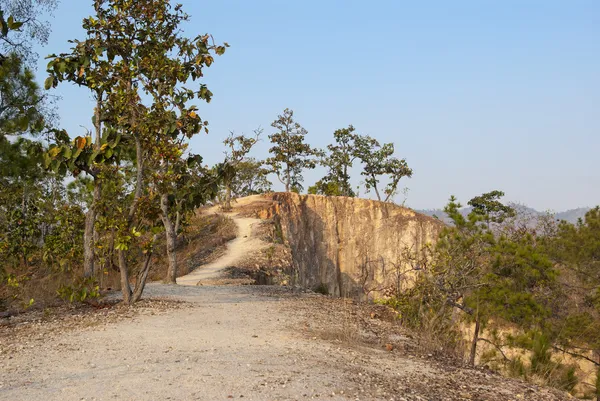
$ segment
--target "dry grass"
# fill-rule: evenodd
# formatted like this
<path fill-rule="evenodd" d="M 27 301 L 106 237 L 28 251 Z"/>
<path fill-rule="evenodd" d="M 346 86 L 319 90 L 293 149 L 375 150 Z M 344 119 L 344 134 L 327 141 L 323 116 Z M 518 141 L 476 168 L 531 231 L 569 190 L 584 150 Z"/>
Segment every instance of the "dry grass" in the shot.
<path fill-rule="evenodd" d="M 10 286 L 3 284 L 0 288 L 0 297 L 3 301 L 0 310 L 6 316 L 41 310 L 50 307 L 54 307 L 62 305 L 68 302 L 59 298 L 59 290 L 62 286 L 75 288 L 81 284 L 82 271 L 79 269 L 67 272 L 49 272 L 44 268 L 39 268 L 19 277 L 18 275 L 18 286 Z M 119 273 L 114 271 L 108 271 L 103 274 L 99 274 L 95 285 L 98 285 L 101 293 L 112 290 L 120 290 L 120 280 Z"/>

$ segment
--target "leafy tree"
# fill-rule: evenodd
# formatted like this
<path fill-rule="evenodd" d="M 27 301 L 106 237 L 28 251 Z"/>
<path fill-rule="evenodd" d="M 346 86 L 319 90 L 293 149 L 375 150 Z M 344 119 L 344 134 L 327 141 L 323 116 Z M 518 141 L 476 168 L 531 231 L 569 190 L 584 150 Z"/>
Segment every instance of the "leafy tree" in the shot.
<path fill-rule="evenodd" d="M 495 331 L 488 326 L 493 323 L 509 322 L 527 333 L 545 331 L 544 319 L 550 317 L 551 310 L 547 295 L 554 288 L 557 272 L 534 234 L 528 231 L 512 232 L 510 236 L 501 231 L 493 232 L 486 223 L 493 217 L 484 212 L 473 210 L 467 217 L 460 213 L 460 205 L 453 196 L 444 210 L 452 220 L 453 225 L 443 230 L 433 251 L 430 268 L 420 273 L 416 284 L 408 293 L 406 302 L 423 304 L 420 314 L 432 309 L 434 316 L 447 322 L 443 327 L 452 326 L 452 310 L 461 311 L 468 322 L 474 323 L 469 362 L 474 366 L 478 342 L 496 343 L 482 336 L 484 328 L 491 334 Z M 486 194 L 471 201 L 475 204 L 481 199 L 490 198 Z M 500 209 L 505 209 L 502 204 L 494 204 Z"/>
<path fill-rule="evenodd" d="M 23 138 L 19 138 L 14 141 L 0 140 L 0 183 L 3 189 L 0 195 L 0 230 L 2 237 L 0 248 L 4 248 L 4 257 L 20 257 L 23 267 L 28 267 L 31 252 L 38 247 L 43 219 L 42 197 L 46 195 L 45 186 L 47 175 L 43 169 L 39 157 L 41 150 L 39 143 Z"/>
<path fill-rule="evenodd" d="M 0 65 L 0 140 L 10 135 L 16 135 L 28 132 L 32 134 L 38 134 L 45 128 L 45 119 L 40 107 L 43 103 L 44 99 L 36 82 L 34 75 L 31 70 L 23 66 L 21 59 L 14 53 L 7 56 Z"/>
<path fill-rule="evenodd" d="M 502 223 L 508 218 L 514 217 L 516 215 L 516 211 L 511 207 L 503 204 L 498 200 L 504 196 L 504 192 L 496 190 L 491 192 L 483 194 L 472 199 L 467 203 L 473 208 L 473 212 L 483 217 L 489 225 L 490 222 L 497 223 Z"/>
<path fill-rule="evenodd" d="M 313 169 L 317 166 L 314 157 L 318 152 L 305 142 L 305 137 L 308 132 L 298 123 L 293 118 L 294 112 L 287 107 L 282 114 L 270 125 L 278 131 L 268 137 L 274 146 L 268 151 L 273 155 L 265 161 L 278 178 L 285 186 L 285 191 L 288 192 L 294 189 L 301 190 L 303 180 L 302 171 L 305 169 Z"/>
<path fill-rule="evenodd" d="M 365 177 L 365 185 L 367 193 L 374 189 L 378 200 L 382 201 L 382 196 L 378 187 L 380 181 L 383 177 L 387 177 L 388 183 L 383 192 L 383 201 L 388 202 L 397 193 L 399 181 L 404 177 L 412 177 L 413 170 L 408 167 L 405 159 L 398 159 L 393 157 L 394 151 L 394 143 L 389 143 L 381 146 L 378 141 L 368 136 L 358 136 L 355 141 L 355 147 L 357 155 L 363 163 L 363 170 L 361 174 Z"/>
<path fill-rule="evenodd" d="M 565 352 L 575 357 L 593 363 L 600 370 L 600 206 L 590 210 L 583 219 L 574 224 L 563 221 L 560 222 L 555 236 L 548 238 L 544 238 L 549 254 L 563 273 L 560 278 L 562 293 L 559 301 L 554 306 L 554 315 L 551 321 L 552 327 L 552 338 L 555 342 L 554 349 Z M 600 391 L 596 383 L 596 393 Z"/>
<path fill-rule="evenodd" d="M 96 16 L 84 19 L 84 27 L 89 34 L 85 41 L 78 41 L 70 54 L 54 56 L 48 66 L 49 75 L 46 86 L 54 86 L 64 80 L 87 86 L 99 95 L 104 94 L 107 98 L 97 106 L 96 114 L 105 123 L 101 142 L 92 146 L 91 138 L 76 138 L 71 146 L 63 143 L 51 148 L 49 152 L 50 163 L 77 173 L 82 170 L 98 177 L 113 162 L 119 168 L 122 156 L 129 156 L 132 163 L 121 166 L 134 173 L 134 186 L 126 197 L 129 207 L 122 210 L 121 218 L 112 224 L 118 228 L 115 240 L 124 302 L 133 303 L 141 297 L 149 269 L 152 252 L 152 234 L 159 214 L 170 216 L 169 203 L 163 200 L 171 195 L 169 181 L 175 173 L 174 167 L 182 154 L 182 140 L 193 136 L 208 125 L 196 113 L 197 107 L 187 104 L 194 99 L 211 100 L 212 93 L 203 84 L 196 90 L 185 88 L 188 81 L 203 77 L 203 68 L 209 66 L 215 61 L 211 53 L 223 54 L 226 47 L 213 45 L 208 34 L 189 39 L 181 36 L 180 24 L 189 19 L 178 4 L 172 8 L 168 1 L 150 0 L 127 2 L 116 0 L 95 0 Z M 133 257 L 130 251 L 136 237 L 140 240 L 144 258 L 135 289 L 130 287 L 128 261 Z M 159 171 L 159 181 L 152 183 L 159 193 L 149 191 L 149 171 Z M 145 232 L 137 231 L 143 227 Z"/>
<path fill-rule="evenodd" d="M 130 44 L 126 44 L 122 35 L 115 34 L 122 16 L 105 9 L 106 1 L 94 1 L 94 8 L 98 19 L 91 17 L 84 19 L 82 25 L 87 34 L 83 41 L 74 40 L 75 45 L 69 53 L 47 56 L 50 60 L 47 70 L 49 75 L 45 82 L 46 89 L 57 86 L 59 82 L 67 81 L 88 88 L 92 93 L 97 103 L 93 119 L 95 140 L 90 139 L 78 140 L 74 149 L 66 150 L 69 169 L 77 176 L 82 170 L 92 177 L 94 183 L 93 198 L 87 209 L 84 236 L 84 275 L 88 277 L 93 276 L 95 272 L 94 236 L 95 238 L 94 225 L 96 220 L 97 206 L 102 191 L 99 177 L 102 166 L 90 160 L 94 154 L 103 153 L 101 147 L 108 142 L 109 136 L 115 138 L 116 130 L 111 131 L 107 128 L 103 134 L 103 122 L 110 123 L 109 118 L 114 115 L 108 106 L 107 94 L 112 92 L 119 80 L 118 71 L 127 64 L 126 59 L 115 61 L 118 54 L 129 54 L 132 49 Z M 110 160 L 118 143 L 118 141 L 105 152 Z M 65 134 L 56 141 L 65 142 L 64 137 L 69 135 Z"/>
<path fill-rule="evenodd" d="M 177 237 L 188 216 L 193 213 L 198 207 L 215 198 L 217 194 L 220 181 L 220 177 L 214 175 L 201 165 L 202 159 L 199 155 L 190 155 L 186 158 L 181 158 L 170 163 L 168 169 L 159 169 L 158 174 L 154 173 L 154 184 L 161 194 L 160 199 L 160 217 L 165 229 L 167 246 L 168 268 L 165 283 L 175 284 L 178 273 L 176 251 L 177 253 Z"/>
<path fill-rule="evenodd" d="M 229 148 L 225 153 L 225 159 L 224 164 L 221 168 L 223 175 L 223 181 L 225 188 L 225 199 L 223 207 L 224 210 L 231 210 L 231 202 L 233 187 L 238 176 L 241 170 L 242 164 L 254 145 L 258 142 L 263 129 L 259 128 L 254 131 L 254 137 L 247 137 L 242 134 L 236 136 L 233 132 L 224 140 L 224 144 Z"/>
<path fill-rule="evenodd" d="M 82 257 L 83 243 L 83 232 L 85 216 L 80 206 L 74 204 L 62 203 L 53 215 L 52 229 L 45 239 L 43 249 L 43 261 L 49 266 L 62 272 L 73 271 L 80 262 Z"/>
<path fill-rule="evenodd" d="M 309 187 L 308 192 L 309 194 L 331 196 L 345 196 L 341 189 L 339 183 L 331 181 L 327 181 L 325 178 L 316 182 L 313 186 Z"/>
<path fill-rule="evenodd" d="M 272 184 L 268 179 L 269 169 L 265 167 L 263 162 L 250 157 L 246 157 L 237 165 L 237 172 L 232 184 L 232 194 L 236 197 L 242 197 L 257 194 L 269 192 L 272 190 Z"/>
<path fill-rule="evenodd" d="M 312 192 L 333 196 L 347 196 L 354 197 L 355 195 L 351 185 L 349 171 L 352 167 L 354 162 L 359 156 L 356 147 L 356 142 L 360 140 L 360 136 L 354 133 L 355 129 L 351 124 L 346 128 L 339 129 L 334 132 L 334 137 L 335 143 L 327 146 L 328 154 L 322 158 L 321 164 L 328 169 L 328 174 L 312 188 Z"/>

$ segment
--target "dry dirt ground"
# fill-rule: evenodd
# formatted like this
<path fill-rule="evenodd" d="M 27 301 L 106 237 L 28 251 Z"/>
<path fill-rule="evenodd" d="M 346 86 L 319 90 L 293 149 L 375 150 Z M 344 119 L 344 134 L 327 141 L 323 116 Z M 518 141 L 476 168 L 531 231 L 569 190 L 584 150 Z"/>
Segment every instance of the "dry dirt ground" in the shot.
<path fill-rule="evenodd" d="M 229 267 L 234 266 L 239 262 L 253 253 L 258 252 L 267 246 L 258 238 L 252 235 L 254 227 L 262 222 L 258 219 L 238 216 L 236 212 L 231 213 L 223 213 L 227 216 L 232 217 L 237 226 L 237 237 L 228 243 L 225 254 L 216 260 L 199 268 L 188 274 L 177 279 L 177 284 L 190 286 L 202 285 L 206 282 L 219 279 L 225 269 Z M 206 213 L 216 213 L 218 209 L 216 207 L 208 210 Z M 251 201 L 252 197 L 244 198 L 245 202 Z"/>
<path fill-rule="evenodd" d="M 130 309 L 108 302 L 104 308 L 70 308 L 22 315 L 0 322 L 0 400 L 302 400 L 306 399 L 351 400 L 562 400 L 570 398 L 559 392 L 504 378 L 490 372 L 461 368 L 415 351 L 412 339 L 404 333 L 384 307 L 364 305 L 280 287 L 258 286 L 195 286 L 150 284 L 145 293 L 146 300 Z M 248 245 L 247 241 L 233 240 L 223 258 L 228 258 Z M 226 265 L 229 259 L 221 259 L 212 265 L 215 273 Z M 181 282 L 193 284 L 194 279 Z"/>

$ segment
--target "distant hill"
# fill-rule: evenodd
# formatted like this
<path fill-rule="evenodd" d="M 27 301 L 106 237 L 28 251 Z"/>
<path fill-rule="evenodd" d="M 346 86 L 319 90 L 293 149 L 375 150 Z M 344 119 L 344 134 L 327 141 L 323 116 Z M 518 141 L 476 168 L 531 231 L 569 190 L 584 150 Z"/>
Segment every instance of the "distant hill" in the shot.
<path fill-rule="evenodd" d="M 560 220 L 564 220 L 573 223 L 577 222 L 578 218 L 584 219 L 585 215 L 590 209 L 589 207 L 583 207 L 585 208 L 581 208 L 573 209 L 558 213 L 555 214 L 556 218 Z"/>
<path fill-rule="evenodd" d="M 584 218 L 585 214 L 591 209 L 588 207 L 573 209 L 561 212 L 554 213 L 554 217 L 558 220 L 563 220 L 572 223 L 576 223 L 579 218 Z M 419 213 L 431 216 L 436 216 L 445 223 L 450 223 L 448 216 L 444 213 L 442 209 L 429 209 L 425 210 L 415 210 Z M 517 209 L 522 213 L 526 214 L 532 217 L 541 216 L 546 214 L 549 212 L 540 212 L 532 208 L 522 205 L 510 205 Z M 471 212 L 472 208 L 468 207 L 461 209 L 461 213 L 466 216 Z"/>

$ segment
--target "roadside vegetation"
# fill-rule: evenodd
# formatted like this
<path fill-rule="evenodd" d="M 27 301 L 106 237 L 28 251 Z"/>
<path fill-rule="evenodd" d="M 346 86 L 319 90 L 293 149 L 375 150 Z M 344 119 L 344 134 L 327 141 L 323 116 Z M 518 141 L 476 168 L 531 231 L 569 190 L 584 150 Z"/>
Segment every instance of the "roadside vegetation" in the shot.
<path fill-rule="evenodd" d="M 536 382 L 554 386 L 587 398 L 600 398 L 600 266 L 600 208 L 593 209 L 578 223 L 557 222 L 550 216 L 532 221 L 521 216 L 512 208 L 501 203 L 502 192 L 494 191 L 472 199 L 469 203 L 473 210 L 465 217 L 459 210 L 461 206 L 453 197 L 444 210 L 454 223 L 444 229 L 435 245 L 430 245 L 410 261 L 411 268 L 406 272 L 412 283 L 402 283 L 395 296 L 381 301 L 397 309 L 402 323 L 420 333 L 421 345 L 431 352 L 452 354 L 474 366 L 484 366 Z"/>

